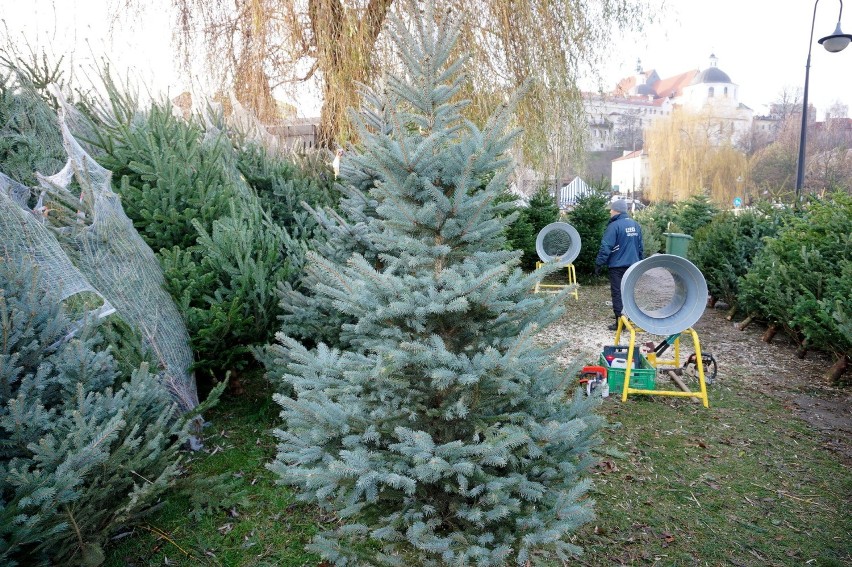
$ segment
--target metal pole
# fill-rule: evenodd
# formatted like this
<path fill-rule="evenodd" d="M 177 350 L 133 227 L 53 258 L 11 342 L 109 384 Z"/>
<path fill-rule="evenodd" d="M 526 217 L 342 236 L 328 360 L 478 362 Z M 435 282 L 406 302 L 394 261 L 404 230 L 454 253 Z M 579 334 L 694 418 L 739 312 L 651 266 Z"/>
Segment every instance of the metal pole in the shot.
<path fill-rule="evenodd" d="M 804 183 L 807 129 L 808 117 L 808 97 L 809 75 L 814 26 L 817 7 L 819 0 L 815 0 L 814 6 L 810 36 L 808 54 L 806 64 L 806 70 L 803 97 L 802 120 L 801 124 L 799 148 L 797 163 L 797 170 L 795 192 L 795 201 L 797 205 L 800 199 Z M 841 1 L 841 11 L 842 9 L 842 0 Z"/>
<path fill-rule="evenodd" d="M 819 0 L 815 0 L 814 8 L 807 60 L 806 61 L 806 70 L 803 95 L 803 106 L 802 111 L 799 148 L 797 162 L 797 168 L 795 192 L 795 202 L 799 203 L 804 182 L 804 170 L 806 151 L 807 125 L 808 119 L 808 98 L 809 76 L 811 54 L 811 50 L 813 39 L 813 32 L 816 10 Z"/>

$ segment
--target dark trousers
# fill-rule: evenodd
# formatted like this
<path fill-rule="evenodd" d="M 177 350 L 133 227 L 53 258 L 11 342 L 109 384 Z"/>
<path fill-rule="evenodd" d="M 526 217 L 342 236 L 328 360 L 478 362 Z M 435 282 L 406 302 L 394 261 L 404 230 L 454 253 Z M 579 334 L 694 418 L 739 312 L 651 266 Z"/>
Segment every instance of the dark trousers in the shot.
<path fill-rule="evenodd" d="M 623 307 L 621 288 L 622 279 L 629 266 L 625 266 L 623 267 L 609 267 L 608 272 L 609 276 L 613 310 L 616 319 L 621 316 Z"/>

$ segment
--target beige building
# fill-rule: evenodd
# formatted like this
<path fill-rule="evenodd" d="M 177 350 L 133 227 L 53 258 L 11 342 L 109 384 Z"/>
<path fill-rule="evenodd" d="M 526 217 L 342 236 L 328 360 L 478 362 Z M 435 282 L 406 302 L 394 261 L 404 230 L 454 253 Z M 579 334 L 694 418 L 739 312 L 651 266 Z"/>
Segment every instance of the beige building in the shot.
<path fill-rule="evenodd" d="M 620 80 L 612 92 L 601 94 L 587 94 L 584 103 L 588 121 L 588 151 L 612 150 L 617 148 L 634 151 L 633 142 L 642 138 L 632 134 L 644 132 L 654 121 L 670 115 L 673 109 L 678 106 L 706 114 L 720 126 L 725 139 L 735 138 L 748 132 L 751 127 L 753 111 L 738 101 L 739 87 L 717 64 L 719 60 L 711 54 L 708 67 L 702 71 L 694 69 L 663 79 L 656 70 L 644 71 L 639 60 L 634 75 Z"/>

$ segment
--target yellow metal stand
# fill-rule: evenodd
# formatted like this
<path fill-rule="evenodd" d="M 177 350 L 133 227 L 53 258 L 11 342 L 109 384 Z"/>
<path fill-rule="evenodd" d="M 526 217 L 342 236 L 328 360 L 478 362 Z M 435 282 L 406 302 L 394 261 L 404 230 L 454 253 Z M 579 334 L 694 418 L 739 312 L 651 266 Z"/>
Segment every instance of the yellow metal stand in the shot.
<path fill-rule="evenodd" d="M 573 291 L 568 295 L 573 295 L 577 301 L 579 300 L 577 280 L 575 268 L 573 264 L 567 264 L 565 267 L 568 273 L 567 274 L 568 284 L 544 284 L 540 282 L 537 282 L 534 289 L 534 293 L 538 293 L 541 291 L 552 292 L 554 293 L 567 287 L 574 286 Z M 538 260 L 536 263 L 536 269 L 540 268 L 545 264 Z"/>
<path fill-rule="evenodd" d="M 701 350 L 698 335 L 694 329 L 690 328 L 681 333 L 690 333 L 694 345 L 700 388 L 700 392 L 689 392 L 665 390 L 650 390 L 630 388 L 630 377 L 632 364 L 627 364 L 625 372 L 621 401 L 626 401 L 629 394 L 639 394 L 681 397 L 693 397 L 698 398 L 702 401 L 705 408 L 709 408 L 709 403 L 706 385 Z M 622 329 L 626 328 L 630 334 L 630 338 L 628 346 L 627 361 L 633 361 L 636 333 L 643 331 L 632 324 L 626 316 L 622 315 L 619 319 L 615 337 L 615 345 L 620 344 Z M 673 341 L 674 356 L 673 360 L 660 360 L 651 352 L 647 358 L 649 362 L 656 368 L 658 364 L 680 366 L 680 337 Z"/>

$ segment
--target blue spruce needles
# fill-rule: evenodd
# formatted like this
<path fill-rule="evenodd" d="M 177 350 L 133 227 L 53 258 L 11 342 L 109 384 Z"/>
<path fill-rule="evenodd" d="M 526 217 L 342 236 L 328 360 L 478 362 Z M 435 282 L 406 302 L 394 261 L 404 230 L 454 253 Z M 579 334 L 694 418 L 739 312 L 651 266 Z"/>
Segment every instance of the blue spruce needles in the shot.
<path fill-rule="evenodd" d="M 322 344 L 313 350 L 282 334 L 276 352 L 286 364 L 281 386 L 294 396 L 277 395 L 286 426 L 275 432 L 280 441 L 276 460 L 269 466 L 284 483 L 298 488 L 301 498 L 335 514 L 341 521 L 314 538 L 311 548 L 336 565 L 520 565 L 547 557 L 567 558 L 580 550 L 570 542 L 570 534 L 594 516 L 583 474 L 590 467 L 602 420 L 593 413 L 595 402 L 580 395 L 564 400 L 565 373 L 554 364 L 551 351 L 535 345 L 534 335 L 561 315 L 564 296 L 539 296 L 529 293 L 541 272 L 527 276 L 518 269 L 519 253 L 503 251 L 505 228 L 515 217 L 501 217 L 497 198 L 506 184 L 510 163 L 506 155 L 517 133 L 508 130 L 513 104 L 502 104 L 482 130 L 461 116 L 465 103 L 457 99 L 464 59 L 450 59 L 459 34 L 455 17 L 445 14 L 437 26 L 433 10 L 411 2 L 408 21 L 394 20 L 392 33 L 404 71 L 385 80 L 380 94 L 363 88 L 364 109 L 357 119 L 363 146 L 342 169 L 344 184 L 369 172 L 375 181 L 367 196 L 376 203 L 369 230 L 362 233 L 374 255 L 352 254 L 346 263 L 314 254 L 310 260 L 315 293 L 332 310 L 344 314 L 343 351 Z"/>
<path fill-rule="evenodd" d="M 179 473 L 179 447 L 187 438 L 188 423 L 181 418 L 178 406 L 146 364 L 123 376 L 111 348 L 93 326 L 76 327 L 65 313 L 60 297 L 29 261 L 14 261 L 0 254 L 0 565 L 100 565 L 104 559 L 102 547 L 117 528 L 134 523 L 167 489 Z"/>

